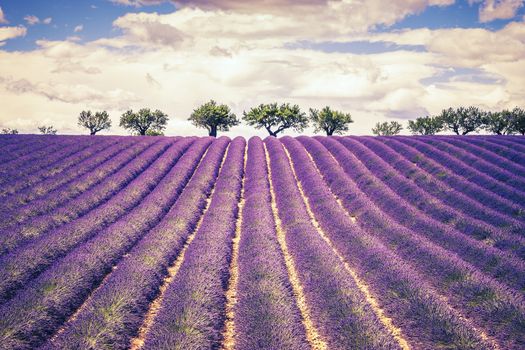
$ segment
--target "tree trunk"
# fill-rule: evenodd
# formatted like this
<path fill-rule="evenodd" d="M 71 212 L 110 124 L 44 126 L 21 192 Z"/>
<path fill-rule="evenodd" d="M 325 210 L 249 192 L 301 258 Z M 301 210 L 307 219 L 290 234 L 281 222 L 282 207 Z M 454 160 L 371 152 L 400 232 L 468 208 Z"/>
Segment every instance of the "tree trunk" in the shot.
<path fill-rule="evenodd" d="M 96 131 L 92 130 L 90 131 L 90 135 L 95 135 L 96 133 Z"/>
<path fill-rule="evenodd" d="M 216 126 L 212 126 L 210 129 L 209 134 L 209 136 L 216 137 L 217 137 L 217 128 Z"/>
<path fill-rule="evenodd" d="M 277 137 L 278 132 L 273 132 L 269 130 L 269 132 L 270 136 Z"/>
<path fill-rule="evenodd" d="M 327 136 L 332 136 L 334 131 L 329 129 L 326 130 Z"/>

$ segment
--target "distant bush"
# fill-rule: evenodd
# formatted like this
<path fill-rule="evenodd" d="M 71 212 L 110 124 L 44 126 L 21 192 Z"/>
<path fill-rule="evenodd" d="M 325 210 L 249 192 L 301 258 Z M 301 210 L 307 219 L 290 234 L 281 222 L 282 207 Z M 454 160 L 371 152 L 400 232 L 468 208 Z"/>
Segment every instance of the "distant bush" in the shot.
<path fill-rule="evenodd" d="M 38 129 L 39 130 L 41 134 L 52 135 L 56 135 L 57 133 L 57 129 L 55 129 L 52 125 L 48 126 L 42 125 L 44 126 L 39 126 Z"/>
<path fill-rule="evenodd" d="M 387 136 L 396 135 L 400 133 L 403 128 L 401 124 L 399 122 L 395 121 L 390 121 L 392 122 L 381 122 L 383 123 L 378 122 L 372 130 L 373 134 L 380 136 Z"/>
<path fill-rule="evenodd" d="M 9 134 L 14 135 L 19 133 L 20 132 L 16 129 L 7 128 L 3 128 L 0 133 L 3 134 Z"/>

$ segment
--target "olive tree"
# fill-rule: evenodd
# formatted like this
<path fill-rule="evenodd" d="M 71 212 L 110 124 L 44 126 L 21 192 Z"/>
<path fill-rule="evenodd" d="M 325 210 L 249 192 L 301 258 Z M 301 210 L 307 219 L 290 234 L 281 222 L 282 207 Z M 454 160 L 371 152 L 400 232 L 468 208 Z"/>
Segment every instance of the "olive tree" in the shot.
<path fill-rule="evenodd" d="M 512 111 L 512 127 L 513 131 L 522 135 L 525 135 L 525 110 L 522 109 L 518 107 L 515 107 Z"/>
<path fill-rule="evenodd" d="M 111 127 L 111 121 L 107 112 L 106 111 L 91 113 L 93 112 L 89 111 L 82 111 L 78 118 L 78 125 L 87 129 L 90 131 L 90 135 L 94 135 L 98 132 Z"/>
<path fill-rule="evenodd" d="M 414 120 L 408 120 L 408 128 L 412 134 L 417 135 L 415 134 L 424 135 L 433 135 L 439 132 L 443 129 L 443 124 L 440 118 L 436 117 L 427 116 L 423 117 L 419 117 Z"/>
<path fill-rule="evenodd" d="M 287 103 L 281 104 L 279 107 L 276 102 L 271 104 L 260 104 L 259 106 L 252 108 L 248 113 L 245 110 L 243 118 L 249 126 L 254 126 L 256 129 L 265 128 L 271 136 L 275 137 L 281 132 L 287 129 L 291 128 L 299 132 L 305 129 L 308 125 L 308 119 L 305 113 L 302 113 L 298 105 L 291 105 Z"/>
<path fill-rule="evenodd" d="M 227 105 L 223 104 L 217 104 L 213 99 L 193 111 L 188 120 L 190 120 L 194 126 L 208 129 L 209 136 L 217 137 L 217 131 L 229 131 L 230 127 L 237 125 L 240 123 L 235 114 L 232 113 Z"/>
<path fill-rule="evenodd" d="M 467 107 L 469 108 L 461 107 L 456 109 L 450 108 L 443 110 L 441 114 L 438 117 L 442 122 L 445 128 L 452 131 L 458 135 L 465 135 L 471 132 L 474 132 L 483 126 L 485 113 L 478 108 L 473 106 Z"/>
<path fill-rule="evenodd" d="M 348 131 L 350 123 L 353 123 L 353 121 L 350 114 L 338 111 L 332 110 L 328 105 L 321 110 L 310 109 L 310 118 L 315 128 L 315 132 L 325 131 L 328 137 L 334 134 L 334 133 L 339 134 Z"/>
<path fill-rule="evenodd" d="M 380 136 L 390 136 L 399 134 L 402 129 L 403 129 L 401 124 L 399 122 L 395 121 L 392 121 L 388 122 L 381 122 L 383 123 L 378 122 L 372 130 L 373 134 Z"/>
<path fill-rule="evenodd" d="M 142 135 L 162 135 L 168 121 L 168 115 L 159 110 L 153 112 L 148 108 L 144 108 L 135 113 L 131 110 L 129 110 L 122 115 L 120 119 L 120 126 L 131 131 L 133 134 Z"/>
<path fill-rule="evenodd" d="M 39 126 L 38 129 L 39 130 L 41 134 L 52 135 L 56 135 L 57 133 L 57 131 L 52 125 L 48 126 L 42 125 L 44 126 Z"/>
<path fill-rule="evenodd" d="M 513 116 L 512 111 L 506 110 L 498 112 L 488 112 L 484 114 L 483 121 L 483 128 L 489 132 L 499 135 L 506 135 L 514 133 L 515 131 L 513 127 Z"/>

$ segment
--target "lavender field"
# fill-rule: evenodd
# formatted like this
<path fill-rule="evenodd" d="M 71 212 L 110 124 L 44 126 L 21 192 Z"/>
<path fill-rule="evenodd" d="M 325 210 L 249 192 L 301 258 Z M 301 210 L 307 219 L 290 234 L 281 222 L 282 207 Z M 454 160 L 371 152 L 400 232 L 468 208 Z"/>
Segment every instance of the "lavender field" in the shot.
<path fill-rule="evenodd" d="M 330 137 L 236 138 L 1 135 L 0 144 L 0 349 L 509 349 L 525 349 L 525 137 L 516 136 L 454 136 Z"/>

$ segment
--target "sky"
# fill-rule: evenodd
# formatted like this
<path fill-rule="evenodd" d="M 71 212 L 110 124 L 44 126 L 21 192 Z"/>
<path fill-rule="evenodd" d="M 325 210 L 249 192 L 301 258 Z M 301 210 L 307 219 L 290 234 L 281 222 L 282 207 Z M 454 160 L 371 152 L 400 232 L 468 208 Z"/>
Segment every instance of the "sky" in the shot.
<path fill-rule="evenodd" d="M 421 116 L 439 114 L 443 108 L 474 105 L 487 110 L 499 110 L 518 106 L 525 107 L 525 0 L 368 0 L 188 0 L 174 1 L 152 0 L 0 0 L 0 128 L 16 128 L 22 133 L 36 133 L 39 125 L 54 125 L 61 135 L 87 133 L 76 124 L 81 110 L 108 111 L 113 121 L 113 127 L 102 134 L 128 134 L 117 124 L 124 111 L 143 108 L 160 109 L 171 117 L 165 135 L 206 135 L 206 130 L 194 128 L 187 119 L 194 109 L 211 99 L 229 105 L 237 116 L 259 104 L 272 102 L 298 104 L 304 112 L 326 106 L 351 114 L 354 121 L 349 132 L 358 135 L 370 134 L 375 123 L 395 120 L 406 126 L 408 120 Z M 241 124 L 224 135 L 264 136 L 266 132 Z M 311 128 L 303 134 L 314 134 Z"/>

